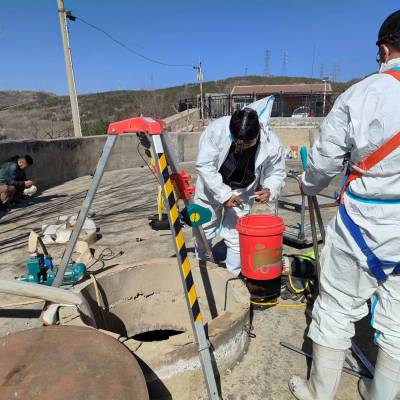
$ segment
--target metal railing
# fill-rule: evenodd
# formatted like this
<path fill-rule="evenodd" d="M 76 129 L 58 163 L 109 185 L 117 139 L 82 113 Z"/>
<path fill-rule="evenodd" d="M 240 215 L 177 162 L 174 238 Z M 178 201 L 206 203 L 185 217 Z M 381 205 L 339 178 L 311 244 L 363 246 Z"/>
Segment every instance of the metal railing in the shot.
<path fill-rule="evenodd" d="M 272 112 L 272 117 L 292 117 L 296 110 L 301 113 L 301 108 L 303 108 L 305 114 L 311 117 L 323 117 L 329 112 L 340 93 L 327 93 L 325 97 L 325 111 L 324 108 L 324 93 L 314 93 L 274 93 L 275 100 Z M 207 95 L 203 96 L 204 118 L 213 119 L 232 114 L 236 110 L 241 109 L 249 104 L 266 96 L 267 95 L 258 95 L 254 93 L 249 94 L 233 95 Z M 178 104 L 178 110 L 183 111 L 194 108 L 198 108 L 200 104 L 200 96 L 192 98 L 181 99 Z"/>

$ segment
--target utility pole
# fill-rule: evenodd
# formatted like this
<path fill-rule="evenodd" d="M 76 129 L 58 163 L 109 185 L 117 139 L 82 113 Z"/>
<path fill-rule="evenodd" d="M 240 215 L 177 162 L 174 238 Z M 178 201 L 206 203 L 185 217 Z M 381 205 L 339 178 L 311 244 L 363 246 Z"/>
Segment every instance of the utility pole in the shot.
<path fill-rule="evenodd" d="M 68 34 L 68 30 L 66 18 L 67 18 L 67 12 L 64 7 L 64 0 L 57 0 L 58 8 L 58 12 L 60 24 L 61 33 L 63 45 L 67 76 L 69 91 L 71 105 L 73 125 L 74 127 L 74 135 L 77 137 L 82 137 L 78 104 L 77 96 L 74 77 L 73 70 L 71 54 L 69 39 Z"/>
<path fill-rule="evenodd" d="M 203 88 L 202 84 L 203 80 L 202 63 L 200 61 L 199 64 L 197 68 L 197 80 L 199 81 L 200 89 L 200 118 L 203 122 L 204 124 L 204 115 L 203 96 Z"/>
<path fill-rule="evenodd" d="M 327 86 L 327 82 L 329 78 L 327 77 L 325 77 L 322 79 L 324 83 L 324 88 L 323 105 L 323 112 L 322 110 L 323 117 L 325 117 L 325 113 L 326 99 Z"/>

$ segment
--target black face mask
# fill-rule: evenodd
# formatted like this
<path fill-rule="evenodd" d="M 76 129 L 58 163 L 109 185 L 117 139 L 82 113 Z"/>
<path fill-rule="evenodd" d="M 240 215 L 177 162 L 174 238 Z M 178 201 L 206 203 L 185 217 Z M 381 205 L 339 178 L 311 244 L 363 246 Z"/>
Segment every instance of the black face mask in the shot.
<path fill-rule="evenodd" d="M 260 139 L 258 137 L 254 146 L 242 150 L 240 154 L 235 152 L 236 150 L 236 146 L 234 142 L 232 144 L 227 157 L 218 172 L 222 175 L 224 183 L 234 189 L 247 187 L 255 178 L 255 162 L 258 146 Z"/>

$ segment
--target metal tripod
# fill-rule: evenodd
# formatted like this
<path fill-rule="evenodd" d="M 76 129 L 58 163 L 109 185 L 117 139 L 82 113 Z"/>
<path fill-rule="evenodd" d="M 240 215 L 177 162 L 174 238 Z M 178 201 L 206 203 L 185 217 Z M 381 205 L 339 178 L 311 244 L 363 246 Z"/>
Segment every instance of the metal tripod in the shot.
<path fill-rule="evenodd" d="M 198 345 L 199 355 L 205 381 L 210 399 L 215 400 L 220 399 L 212 362 L 210 344 L 206 336 L 202 316 L 188 256 L 178 209 L 178 200 L 175 196 L 170 171 L 174 174 L 179 174 L 179 166 L 175 159 L 172 148 L 167 137 L 163 132 L 165 126 L 159 121 L 141 117 L 126 120 L 110 124 L 108 131 L 108 136 L 95 172 L 92 183 L 80 210 L 72 235 L 62 258 L 61 265 L 52 285 L 58 288 L 61 284 L 72 254 L 104 173 L 105 168 L 118 135 L 122 133 L 145 133 L 149 138 L 156 166 L 156 172 L 163 194 L 171 230 L 185 296 L 194 336 Z M 212 260 L 211 251 L 201 227 L 193 228 L 198 239 L 198 243 Z M 184 200 L 186 205 L 189 201 L 188 198 Z"/>

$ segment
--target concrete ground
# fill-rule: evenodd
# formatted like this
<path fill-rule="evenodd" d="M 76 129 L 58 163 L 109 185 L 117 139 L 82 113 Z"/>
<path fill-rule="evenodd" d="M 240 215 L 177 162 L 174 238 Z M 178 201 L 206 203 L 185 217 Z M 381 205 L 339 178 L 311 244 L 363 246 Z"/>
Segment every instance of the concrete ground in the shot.
<path fill-rule="evenodd" d="M 281 347 L 279 342 L 283 340 L 310 352 L 310 344 L 306 337 L 309 320 L 303 307 L 276 307 L 263 311 L 255 311 L 253 317 L 254 332 L 256 337 L 252 339 L 247 353 L 232 371 L 221 371 L 222 398 L 232 400 L 240 399 L 257 400 L 265 399 L 278 400 L 292 399 L 287 387 L 287 380 L 291 374 L 306 375 L 308 366 L 305 357 Z M 149 228 L 147 217 L 156 211 L 156 183 L 147 169 L 139 168 L 126 170 L 106 173 L 92 208 L 94 219 L 100 230 L 101 238 L 95 245 L 97 258 L 105 248 L 109 248 L 116 257 L 111 260 L 96 263 L 91 269 L 109 268 L 119 263 L 151 257 L 172 256 L 174 252 L 171 237 L 167 231 L 154 231 Z M 39 196 L 27 202 L 24 207 L 16 208 L 0 218 L 0 279 L 11 279 L 24 273 L 28 256 L 27 241 L 30 230 L 38 230 L 42 224 L 54 222 L 59 215 L 69 215 L 77 213 L 90 183 L 90 177 L 83 177 L 46 190 Z M 0 294 L 0 336 L 41 325 L 38 319 L 42 304 L 12 305 L 30 300 L 28 299 Z M 351 400 L 360 398 L 357 391 L 357 379 L 344 373 L 337 398 L 341 400 Z M 376 356 L 376 349 L 372 344 L 371 333 L 368 329 L 368 321 L 361 321 L 357 340 L 373 361 Z M 282 215 L 288 224 L 299 220 L 298 214 L 286 210 Z M 63 247 L 57 246 L 48 248 L 56 258 L 61 255 Z M 297 190 L 294 181 L 289 181 L 285 192 L 292 193 Z M 285 253 L 296 253 L 310 249 L 296 249 L 285 245 Z M 336 210 L 323 210 L 325 222 L 329 220 Z M 188 249 L 193 251 L 189 229 L 186 233 Z M 254 212 L 270 212 L 266 206 L 257 206 Z M 193 164 L 187 164 L 186 169 L 193 170 Z"/>

